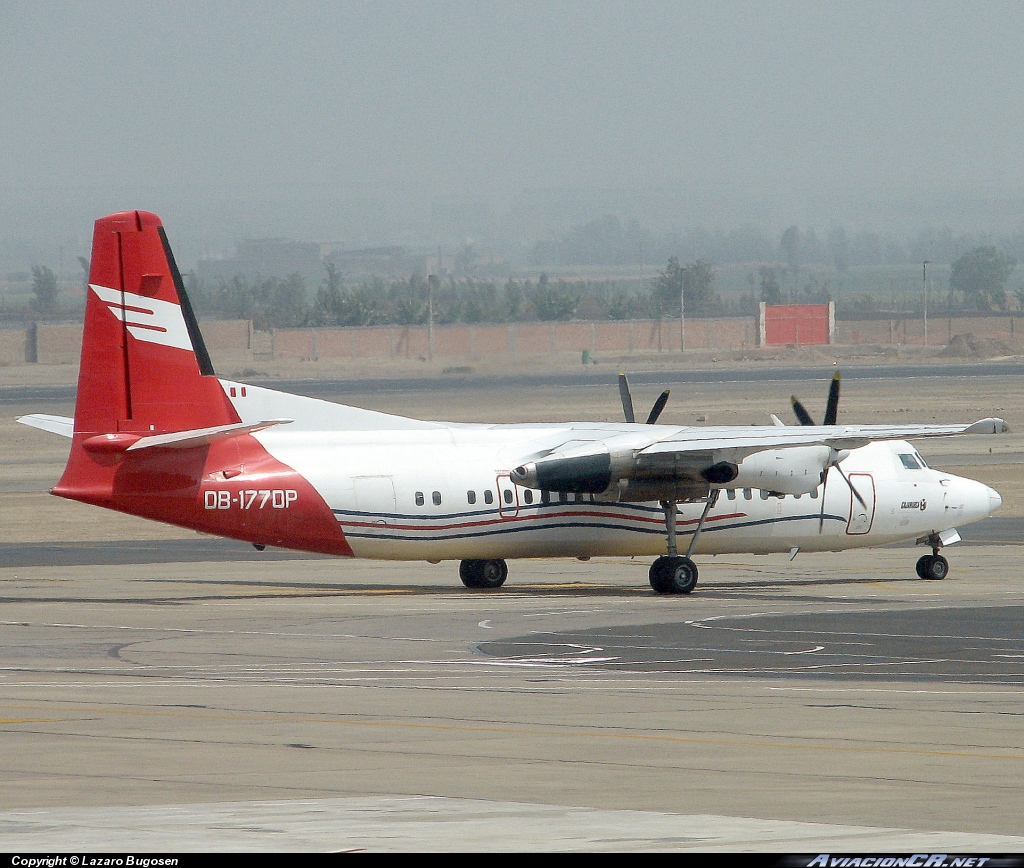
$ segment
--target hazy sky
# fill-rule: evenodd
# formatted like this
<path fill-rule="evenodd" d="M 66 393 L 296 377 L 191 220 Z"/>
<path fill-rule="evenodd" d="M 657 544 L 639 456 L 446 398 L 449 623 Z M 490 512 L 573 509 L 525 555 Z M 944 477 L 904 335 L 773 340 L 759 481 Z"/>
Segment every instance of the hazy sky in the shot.
<path fill-rule="evenodd" d="M 788 204 L 837 194 L 865 198 L 967 193 L 1021 199 L 1024 183 L 1024 6 L 1021 2 L 631 2 L 264 2 L 137 0 L 130 2 L 0 2 L 0 240 L 33 238 L 39 224 L 57 227 L 72 247 L 92 230 L 67 228 L 116 208 L 143 207 L 188 224 L 185 233 L 218 227 L 230 232 L 299 235 L 319 241 L 358 230 L 320 210 L 342 190 L 371 202 L 380 190 L 406 190 L 418 201 L 438 195 L 482 198 L 501 211 L 521 192 L 545 187 L 639 189 L 662 186 Z M 430 207 L 428 201 L 409 204 L 410 214 Z"/>

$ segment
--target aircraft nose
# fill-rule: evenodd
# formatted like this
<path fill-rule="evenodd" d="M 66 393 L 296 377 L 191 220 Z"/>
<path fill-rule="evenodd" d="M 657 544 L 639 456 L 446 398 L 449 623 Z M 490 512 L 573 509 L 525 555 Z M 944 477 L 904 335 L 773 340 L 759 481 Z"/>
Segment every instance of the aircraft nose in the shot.
<path fill-rule="evenodd" d="M 998 492 L 989 487 L 988 489 L 988 493 L 990 508 L 990 514 L 999 509 L 1002 503 L 1002 499 Z"/>

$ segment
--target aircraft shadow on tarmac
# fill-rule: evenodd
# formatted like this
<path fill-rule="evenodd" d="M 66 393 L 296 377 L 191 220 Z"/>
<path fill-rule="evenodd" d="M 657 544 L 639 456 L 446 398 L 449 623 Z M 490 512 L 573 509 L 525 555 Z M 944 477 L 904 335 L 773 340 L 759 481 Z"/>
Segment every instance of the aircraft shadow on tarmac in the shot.
<path fill-rule="evenodd" d="M 654 593 L 647 582 L 640 584 L 601 585 L 575 581 L 555 582 L 532 582 L 519 585 L 506 585 L 499 591 L 468 589 L 459 584 L 416 584 L 277 581 L 189 578 L 137 578 L 129 581 L 143 585 L 181 588 L 181 593 L 100 595 L 68 595 L 64 589 L 55 589 L 52 594 L 41 594 L 31 579 L 33 593 L 0 595 L 0 603 L 134 604 L 181 605 L 191 602 L 278 600 L 293 598 L 309 598 L 394 596 L 479 597 L 483 599 L 507 597 L 538 597 L 592 599 L 624 597 L 648 597 L 673 607 L 672 611 L 684 616 L 703 597 L 711 599 L 772 599 L 780 589 L 824 587 L 837 588 L 869 584 L 924 583 L 918 577 L 831 576 L 818 578 L 774 578 L 738 582 L 709 580 L 699 586 L 694 596 L 661 596 Z M 821 598 L 812 594 L 786 594 L 787 602 L 820 602 Z"/>

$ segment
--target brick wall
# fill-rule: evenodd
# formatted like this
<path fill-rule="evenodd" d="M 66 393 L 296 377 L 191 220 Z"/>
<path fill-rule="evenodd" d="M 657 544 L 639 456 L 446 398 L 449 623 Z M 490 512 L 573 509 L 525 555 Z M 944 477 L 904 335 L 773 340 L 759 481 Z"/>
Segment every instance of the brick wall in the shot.
<path fill-rule="evenodd" d="M 629 352 L 679 352 L 679 321 L 622 321 L 435 326 L 432 346 L 427 326 L 389 326 L 362 328 L 253 330 L 249 321 L 203 321 L 200 326 L 210 353 L 251 353 L 254 358 L 315 359 L 392 357 L 397 358 L 476 358 L 500 356 Z M 685 325 L 687 350 L 743 350 L 758 345 L 758 322 L 753 316 L 715 319 L 688 319 Z M 954 335 L 970 333 L 980 337 L 1011 342 L 1024 338 L 1024 316 L 930 318 L 928 326 L 928 345 L 944 347 Z M 836 322 L 835 344 L 925 344 L 923 321 L 919 318 L 906 319 Z M 41 364 L 75 364 L 80 356 L 82 325 L 37 325 L 37 359 Z M 26 360 L 28 332 L 24 329 L 0 329 L 0 364 L 19 364 Z"/>

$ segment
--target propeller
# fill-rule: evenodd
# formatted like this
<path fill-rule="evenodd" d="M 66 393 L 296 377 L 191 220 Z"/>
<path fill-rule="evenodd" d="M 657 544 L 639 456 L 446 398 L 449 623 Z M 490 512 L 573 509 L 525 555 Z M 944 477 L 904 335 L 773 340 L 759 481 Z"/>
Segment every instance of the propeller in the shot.
<path fill-rule="evenodd" d="M 824 518 L 826 490 L 829 470 L 834 467 L 861 506 L 867 509 L 867 503 L 838 464 L 848 456 L 848 451 L 844 450 L 834 454 L 821 476 L 821 508 L 819 516 L 819 534 L 822 533 Z M 837 421 L 841 379 L 840 372 L 836 371 L 833 376 L 830 384 L 824 419 L 824 425 L 829 426 L 836 425 Z M 816 424 L 806 409 L 796 396 L 792 396 L 791 400 L 794 412 L 801 425 L 812 426 Z"/>
<path fill-rule="evenodd" d="M 837 420 L 839 396 L 840 392 L 840 372 L 836 371 L 831 380 L 823 425 L 836 425 Z M 812 426 L 816 424 L 801 402 L 794 396 L 790 396 L 794 412 L 801 425 Z"/>
<path fill-rule="evenodd" d="M 625 372 L 620 372 L 618 376 L 619 391 L 626 423 L 636 423 L 631 393 Z M 667 403 L 671 390 L 664 390 L 655 402 L 649 414 L 645 424 L 651 425 L 656 423 Z"/>
<path fill-rule="evenodd" d="M 829 462 L 821 474 L 821 506 L 819 514 L 819 535 L 823 530 L 827 485 L 829 471 L 833 468 L 837 471 L 861 506 L 867 509 L 867 505 L 863 497 L 857 490 L 850 479 L 843 471 L 839 465 L 849 454 L 849 450 L 833 451 Z"/>

